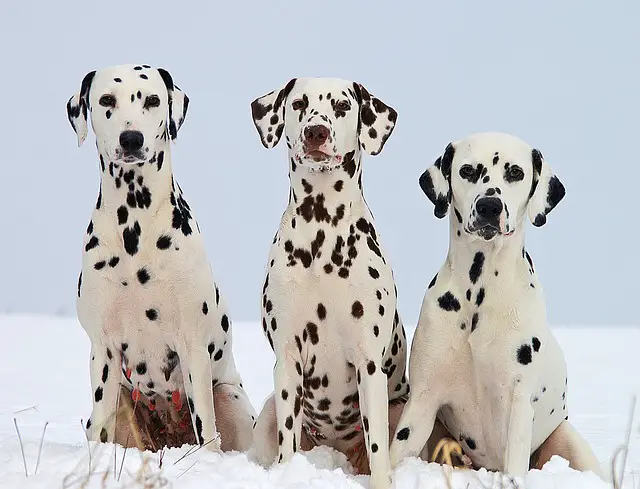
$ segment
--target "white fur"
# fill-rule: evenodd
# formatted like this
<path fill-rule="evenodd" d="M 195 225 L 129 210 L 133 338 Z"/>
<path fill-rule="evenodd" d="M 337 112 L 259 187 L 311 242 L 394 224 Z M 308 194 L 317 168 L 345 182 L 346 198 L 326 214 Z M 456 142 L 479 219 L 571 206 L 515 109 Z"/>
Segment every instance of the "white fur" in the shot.
<path fill-rule="evenodd" d="M 548 326 L 543 293 L 533 266 L 524 248 L 524 228 L 527 211 L 534 221 L 539 214 L 548 214 L 564 195 L 564 189 L 540 154 L 522 141 L 508 134 L 484 133 L 450 144 L 445 153 L 421 178 L 422 189 L 436 205 L 436 216 L 443 217 L 449 210 L 451 235 L 448 257 L 426 292 L 412 345 L 409 374 L 411 394 L 397 427 L 390 451 L 393 467 L 406 457 L 418 455 L 430 434 L 437 415 L 476 465 L 522 477 L 529 468 L 529 458 L 567 418 L 567 382 L 564 355 Z M 504 207 L 492 233 L 473 231 L 478 227 L 476 203 L 489 191 L 490 196 L 501 199 Z M 576 437 L 570 441 L 580 455 L 577 469 L 600 471 L 588 445 Z M 462 177 L 464 165 L 470 165 L 484 175 L 474 183 Z M 516 164 L 524 174 L 519 181 L 505 181 L 506 172 Z M 537 154 L 541 168 L 536 170 L 534 162 Z"/>
<path fill-rule="evenodd" d="M 134 392 L 141 392 L 141 402 L 152 403 L 156 395 L 182 402 L 189 402 L 196 439 L 201 443 L 216 439 L 216 420 L 213 402 L 213 382 L 242 385 L 232 354 L 232 339 L 227 307 L 214 282 L 201 234 L 177 183 L 173 178 L 169 139 L 170 127 L 180 128 L 188 101 L 186 95 L 173 86 L 169 73 L 139 65 L 127 65 L 107 68 L 87 75 L 81 89 L 68 103 L 69 117 L 81 143 L 86 135 L 87 121 L 85 114 L 90 113 L 100 156 L 100 194 L 84 241 L 81 279 L 78 285 L 77 311 L 80 322 L 90 338 L 92 347 L 90 362 L 93 408 L 88 434 L 91 440 L 114 440 L 116 399 L 121 381 Z M 126 130 L 138 130 L 145 136 L 140 157 L 125 154 L 119 143 L 120 133 Z M 254 412 L 247 400 L 236 414 L 239 425 L 251 423 Z M 103 107 L 99 100 L 107 94 L 116 98 L 115 107 Z M 160 97 L 159 107 L 147 106 L 150 96 Z M 218 448 L 221 441 L 217 439 L 208 448 Z M 240 441 L 244 447 L 251 443 L 251 439 Z"/>
<path fill-rule="evenodd" d="M 273 442 L 274 434 L 260 427 L 273 425 L 263 418 L 274 415 L 269 402 L 260 416 L 254 436 L 259 459 L 267 465 L 275 460 L 287 462 L 299 447 L 303 428 L 315 443 L 329 445 L 345 453 L 353 446 L 359 428 L 364 433 L 372 472 L 371 488 L 385 489 L 390 486 L 388 402 L 406 394 L 405 371 L 405 334 L 396 309 L 396 294 L 392 270 L 380 249 L 373 218 L 363 197 L 361 185 L 361 147 L 373 155 L 378 153 L 395 125 L 396 112 L 371 95 L 360 84 L 334 79 L 294 79 L 283 88 L 258 99 L 251 105 L 254 121 L 266 148 L 273 147 L 284 134 L 289 151 L 290 200 L 271 248 L 262 299 L 263 329 L 275 351 L 274 392 L 279 444 Z M 328 128 L 329 137 L 318 147 L 326 156 L 312 157 L 304 133 L 305 129 L 319 124 Z"/>

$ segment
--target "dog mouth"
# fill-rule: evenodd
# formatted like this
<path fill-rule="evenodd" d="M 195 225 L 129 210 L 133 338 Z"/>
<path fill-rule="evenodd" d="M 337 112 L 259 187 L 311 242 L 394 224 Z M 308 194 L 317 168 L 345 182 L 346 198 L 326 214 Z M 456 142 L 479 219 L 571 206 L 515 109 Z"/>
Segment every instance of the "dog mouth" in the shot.
<path fill-rule="evenodd" d="M 316 172 L 321 173 L 330 172 L 339 168 L 342 166 L 342 156 L 335 154 L 330 154 L 315 148 L 314 150 L 306 150 L 296 156 L 297 162 L 302 165 L 305 162 L 312 162 L 312 164 L 306 166 L 310 172 Z"/>
<path fill-rule="evenodd" d="M 128 163 L 128 164 L 144 162 L 146 158 L 142 151 L 129 152 L 120 150 L 116 150 L 116 160 L 122 163 Z"/>
<path fill-rule="evenodd" d="M 304 156 L 308 158 L 317 163 L 329 161 L 333 156 L 323 151 L 317 149 L 315 150 L 305 151 Z"/>
<path fill-rule="evenodd" d="M 469 234 L 475 234 L 488 241 L 499 235 L 507 237 L 512 235 L 513 231 L 508 232 L 506 233 L 502 232 L 500 228 L 494 224 L 488 223 L 476 223 L 464 230 Z"/>

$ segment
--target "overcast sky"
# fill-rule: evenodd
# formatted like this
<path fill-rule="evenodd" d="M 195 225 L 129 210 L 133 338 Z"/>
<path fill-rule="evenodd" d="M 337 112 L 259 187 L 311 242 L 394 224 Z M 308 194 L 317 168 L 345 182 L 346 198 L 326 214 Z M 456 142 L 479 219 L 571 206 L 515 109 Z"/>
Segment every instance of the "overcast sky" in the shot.
<path fill-rule="evenodd" d="M 418 186 L 418 178 L 450 142 L 477 131 L 494 130 L 513 133 L 541 150 L 567 188 L 567 196 L 540 230 L 528 225 L 527 243 L 546 293 L 549 320 L 554 324 L 639 324 L 638 313 L 640 271 L 638 217 L 640 78 L 640 4 L 637 0 L 502 2 L 300 1 L 207 2 L 125 1 L 94 2 L 61 0 L 56 2 L 3 1 L 0 10 L 0 42 L 2 54 L 0 135 L 4 136 L 0 156 L 3 206 L 0 247 L 0 311 L 75 314 L 76 281 L 81 262 L 82 240 L 98 193 L 99 173 L 93 134 L 79 150 L 64 107 L 88 71 L 121 63 L 145 63 L 166 68 L 192 101 L 173 154 L 174 171 L 201 226 L 214 271 L 236 319 L 259 319 L 259 298 L 269 246 L 287 202 L 288 181 L 285 145 L 268 152 L 262 147 L 250 117 L 249 102 L 299 76 L 325 76 L 357 80 L 399 112 L 398 124 L 381 155 L 364 159 L 364 190 L 397 278 L 402 318 L 409 324 L 416 321 L 426 286 L 445 258 L 448 242 L 448 224 L 433 217 L 432 207 Z"/>

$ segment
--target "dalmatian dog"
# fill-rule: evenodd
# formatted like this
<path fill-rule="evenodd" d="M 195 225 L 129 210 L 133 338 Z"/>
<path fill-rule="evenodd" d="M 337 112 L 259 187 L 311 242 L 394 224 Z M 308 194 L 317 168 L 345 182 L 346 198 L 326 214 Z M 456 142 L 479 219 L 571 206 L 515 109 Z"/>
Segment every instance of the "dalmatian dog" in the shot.
<path fill-rule="evenodd" d="M 218 432 L 230 433 L 234 440 L 223 440 L 229 449 L 246 450 L 253 443 L 252 428 L 255 413 L 243 389 L 232 353 L 231 324 L 227 307 L 218 287 L 214 282 L 199 227 L 172 172 L 170 140 L 175 140 L 186 115 L 189 99 L 174 83 L 169 71 L 144 65 L 122 65 L 89 72 L 82 81 L 80 89 L 67 103 L 68 116 L 81 146 L 87 135 L 90 115 L 99 155 L 100 191 L 84 239 L 82 267 L 77 290 L 77 310 L 79 321 L 91 340 L 90 374 L 92 389 L 93 409 L 86 428 L 90 440 L 112 442 L 117 429 L 115 412 L 122 384 L 137 404 L 153 417 L 157 406 L 171 404 L 179 413 L 188 402 L 190 425 L 198 443 L 218 450 L 222 444 Z M 219 403 L 232 405 L 214 406 L 214 389 Z M 227 415 L 216 419 L 218 411 Z"/>
<path fill-rule="evenodd" d="M 524 245 L 524 227 L 527 214 L 536 228 L 544 225 L 550 212 L 564 197 L 565 189 L 540 152 L 514 136 L 501 133 L 480 133 L 447 145 L 443 155 L 419 177 L 421 188 L 434 205 L 436 217 L 443 218 L 450 212 L 450 246 L 446 261 L 428 286 L 411 349 L 409 372 L 411 393 L 398 424 L 390 450 L 391 464 L 395 467 L 404 457 L 417 455 L 425 444 L 437 416 L 459 442 L 474 466 L 504 472 L 516 477 L 523 477 L 531 466 L 540 467 L 555 453 L 569 460 L 572 467 L 601 474 L 598 461 L 586 442 L 568 422 L 566 365 L 563 353 L 547 324 L 544 297 L 533 262 Z"/>
<path fill-rule="evenodd" d="M 316 445 L 327 445 L 349 455 L 361 442 L 370 462 L 372 487 L 378 489 L 390 486 L 389 437 L 389 405 L 405 396 L 408 390 L 406 376 L 406 338 L 396 305 L 396 291 L 392 269 L 384 253 L 362 190 L 362 153 L 378 154 L 393 131 L 397 116 L 396 111 L 371 94 L 361 84 L 337 79 L 300 78 L 290 80 L 285 87 L 256 99 L 251 105 L 253 120 L 264 146 L 272 149 L 284 135 L 288 149 L 290 186 L 289 201 L 271 247 L 262 294 L 262 328 L 275 353 L 274 393 L 265 403 L 254 430 L 256 453 L 263 464 L 288 461 L 299 448 L 307 449 Z"/>

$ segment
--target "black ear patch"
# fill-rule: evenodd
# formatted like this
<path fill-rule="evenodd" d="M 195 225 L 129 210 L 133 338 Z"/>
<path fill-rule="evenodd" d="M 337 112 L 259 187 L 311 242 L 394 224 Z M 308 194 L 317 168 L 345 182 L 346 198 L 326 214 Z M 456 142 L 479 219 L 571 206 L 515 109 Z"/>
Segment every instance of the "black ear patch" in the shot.
<path fill-rule="evenodd" d="M 565 196 L 566 192 L 565 187 L 549 166 L 544 160 L 542 153 L 538 149 L 533 149 L 531 155 L 532 159 L 533 177 L 532 186 L 529 198 L 529 217 L 534 226 L 539 227 L 544 225 L 547 220 L 547 216 L 558 204 Z"/>
<path fill-rule="evenodd" d="M 353 87 L 354 95 L 359 107 L 357 131 L 359 142 L 364 151 L 372 155 L 376 155 L 381 152 L 386 142 L 391 135 L 395 127 L 397 120 L 397 111 L 378 98 L 374 96 L 360 83 L 353 82 Z"/>
<path fill-rule="evenodd" d="M 81 83 L 81 88 L 80 88 L 78 105 L 72 104 L 73 97 L 67 102 L 67 112 L 68 118 L 73 129 L 77 132 L 75 120 L 82 114 L 82 116 L 85 121 L 88 119 L 89 95 L 92 83 L 96 73 L 95 70 L 87 73 Z"/>
<path fill-rule="evenodd" d="M 444 153 L 442 157 L 440 169 L 445 179 L 450 182 L 451 170 L 453 160 L 455 153 L 455 149 L 451 143 L 449 143 L 446 148 Z M 438 162 L 436 161 L 436 167 Z"/>
<path fill-rule="evenodd" d="M 448 212 L 452 197 L 451 190 L 451 172 L 452 164 L 455 154 L 455 147 L 450 142 L 445 149 L 444 153 L 419 178 L 419 183 L 421 188 L 425 194 L 434 205 L 434 215 L 440 219 L 446 216 Z"/>
<path fill-rule="evenodd" d="M 254 124 L 264 147 L 268 149 L 272 148 L 278 144 L 284 130 L 285 124 L 285 103 L 288 96 L 293 89 L 298 78 L 293 78 L 277 93 L 273 91 L 254 100 L 251 104 L 251 113 Z"/>

